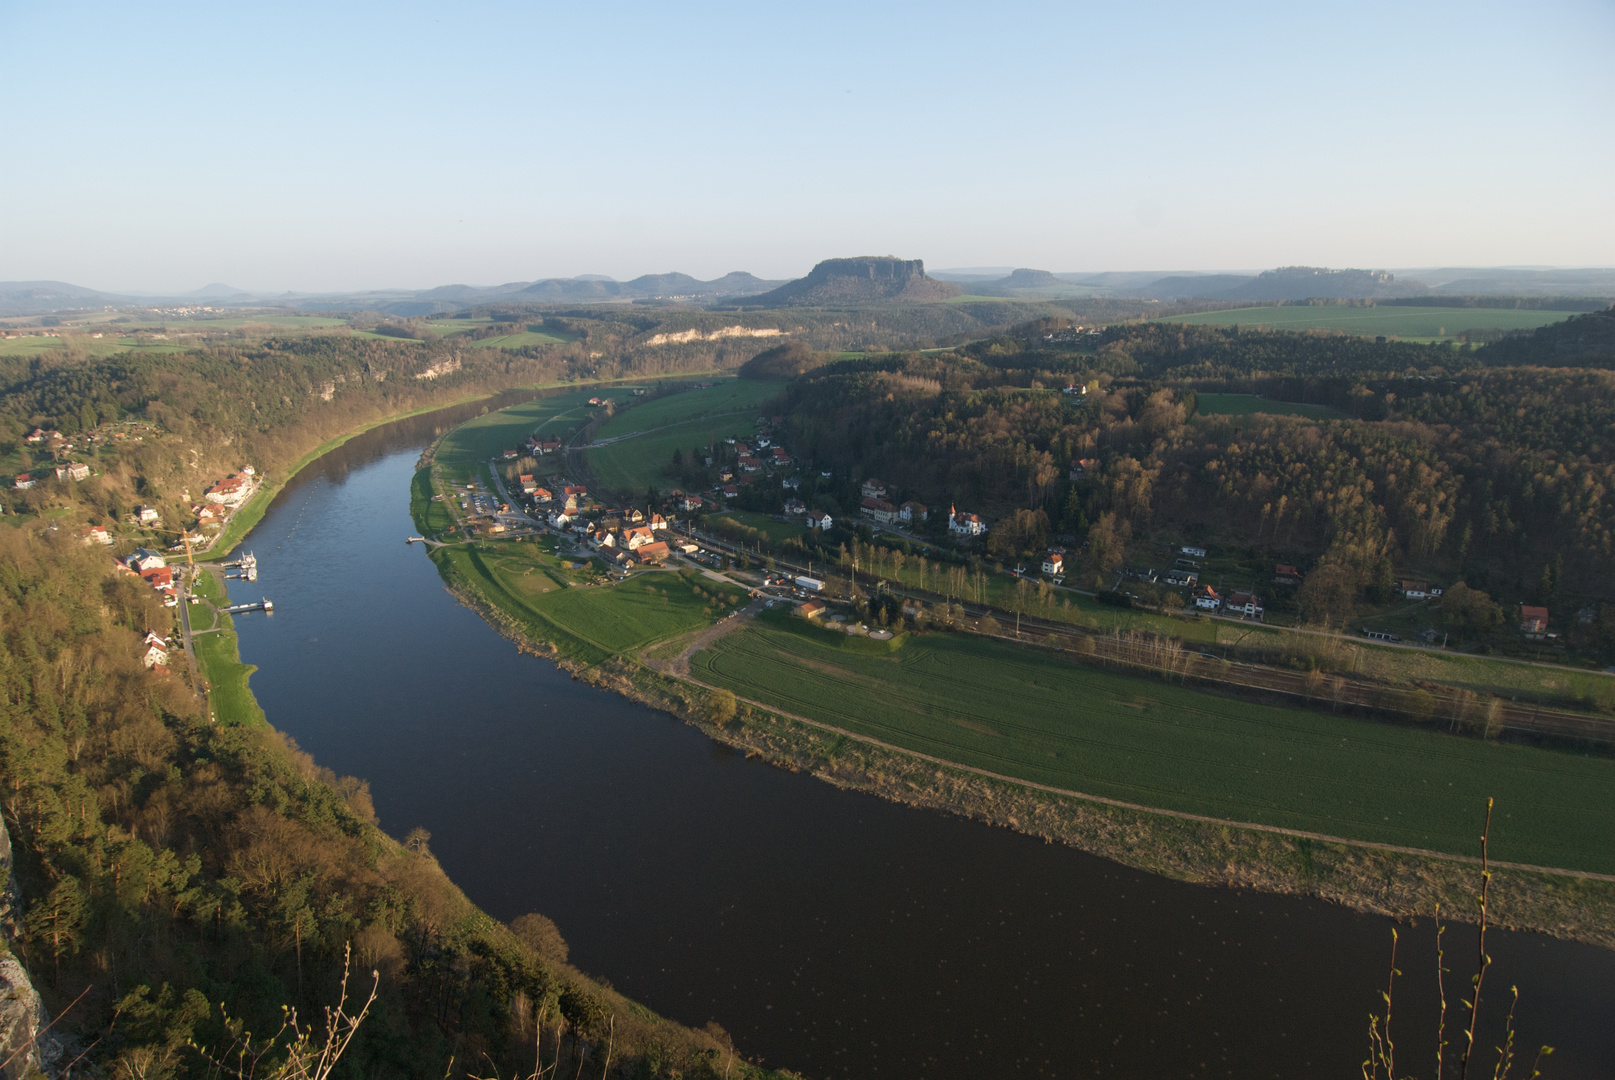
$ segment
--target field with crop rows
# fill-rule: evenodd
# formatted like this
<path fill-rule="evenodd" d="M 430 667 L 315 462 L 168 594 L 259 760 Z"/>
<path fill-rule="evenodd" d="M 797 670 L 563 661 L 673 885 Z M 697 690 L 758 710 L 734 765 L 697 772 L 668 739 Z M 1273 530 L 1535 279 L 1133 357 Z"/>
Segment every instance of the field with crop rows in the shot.
<path fill-rule="evenodd" d="M 1166 809 L 1472 855 L 1486 796 L 1498 798 L 1493 855 L 1499 859 L 1615 873 L 1615 760 L 1490 743 L 1305 711 L 1259 705 L 1079 665 L 1057 654 L 959 635 L 925 635 L 889 657 L 864 656 L 837 647 L 822 632 L 773 612 L 720 639 L 692 661 L 694 676 L 772 706 L 944 759 L 1055 786 Z"/>
<path fill-rule="evenodd" d="M 1529 330 L 1569 318 L 1573 312 L 1495 308 L 1410 307 L 1396 306 L 1353 307 L 1341 305 L 1313 306 L 1299 304 L 1233 309 L 1172 316 L 1160 321 L 1293 331 L 1312 330 L 1336 331 L 1361 336 L 1381 336 L 1420 340 L 1451 339 L 1467 331 L 1490 330 Z"/>

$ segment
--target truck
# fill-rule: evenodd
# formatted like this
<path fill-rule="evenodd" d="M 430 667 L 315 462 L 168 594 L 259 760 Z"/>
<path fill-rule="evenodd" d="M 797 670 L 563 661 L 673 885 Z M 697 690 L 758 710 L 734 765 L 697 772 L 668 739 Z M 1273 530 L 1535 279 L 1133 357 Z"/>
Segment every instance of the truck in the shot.
<path fill-rule="evenodd" d="M 824 585 L 822 581 L 809 577 L 799 576 L 794 579 L 794 582 L 797 587 L 810 592 L 815 592 L 822 591 Z"/>

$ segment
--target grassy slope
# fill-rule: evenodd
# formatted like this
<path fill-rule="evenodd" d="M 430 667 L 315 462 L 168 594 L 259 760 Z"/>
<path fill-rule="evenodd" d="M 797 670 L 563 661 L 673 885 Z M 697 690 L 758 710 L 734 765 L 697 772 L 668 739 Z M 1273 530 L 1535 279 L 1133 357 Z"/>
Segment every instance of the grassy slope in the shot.
<path fill-rule="evenodd" d="M 780 619 L 765 620 L 722 638 L 693 661 L 696 677 L 776 707 L 936 756 L 1046 784 L 1164 808 L 1389 843 L 1471 854 L 1474 847 L 1475 814 L 1489 794 L 1500 799 L 1494 853 L 1500 859 L 1615 873 L 1615 761 L 1473 741 L 1308 712 L 1251 704 L 1072 664 L 1046 653 L 963 636 L 927 635 L 889 658 L 851 655 Z"/>
<path fill-rule="evenodd" d="M 490 458 L 507 448 L 514 448 L 529 434 L 539 430 L 546 435 L 560 436 L 586 421 L 591 413 L 586 400 L 601 391 L 589 389 L 542 398 L 478 417 L 456 428 L 440 442 L 435 458 L 446 481 L 463 483 L 484 468 Z M 547 464 L 564 460 L 558 455 L 545 455 L 542 461 Z"/>
<path fill-rule="evenodd" d="M 728 436 L 751 436 L 758 407 L 781 392 L 784 382 L 734 379 L 721 381 L 709 389 L 685 391 L 623 410 L 596 433 L 596 440 L 634 436 L 587 453 L 589 470 L 604 489 L 623 495 L 640 494 L 652 486 L 667 486 L 661 470 L 669 464 L 674 448 L 689 454 L 694 448 Z"/>
<path fill-rule="evenodd" d="M 1160 321 L 1198 324 L 1235 325 L 1250 328 L 1261 326 L 1277 330 L 1328 330 L 1360 335 L 1423 339 L 1450 338 L 1464 331 L 1491 329 L 1532 329 L 1566 319 L 1574 313 L 1536 310 L 1430 307 L 1360 307 L 1295 305 L 1236 309 L 1172 316 Z"/>
<path fill-rule="evenodd" d="M 210 685 L 209 699 L 216 722 L 229 725 L 267 725 L 267 720 L 249 687 L 249 679 L 257 666 L 241 662 L 232 617 L 221 614 L 215 620 L 203 604 L 190 607 L 193 631 L 216 625 L 223 628 L 215 632 L 193 635 L 193 646 L 203 677 Z M 196 593 L 220 607 L 228 606 L 229 600 L 224 586 L 209 572 L 203 571 L 198 574 Z"/>

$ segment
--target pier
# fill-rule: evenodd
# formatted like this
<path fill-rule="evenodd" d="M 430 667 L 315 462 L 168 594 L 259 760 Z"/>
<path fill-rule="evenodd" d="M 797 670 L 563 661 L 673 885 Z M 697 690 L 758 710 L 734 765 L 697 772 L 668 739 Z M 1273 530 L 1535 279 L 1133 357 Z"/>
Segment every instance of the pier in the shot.
<path fill-rule="evenodd" d="M 273 603 L 267 599 L 261 599 L 261 601 L 234 605 L 221 609 L 227 614 L 232 614 L 262 610 L 266 612 L 271 612 L 275 609 Z"/>

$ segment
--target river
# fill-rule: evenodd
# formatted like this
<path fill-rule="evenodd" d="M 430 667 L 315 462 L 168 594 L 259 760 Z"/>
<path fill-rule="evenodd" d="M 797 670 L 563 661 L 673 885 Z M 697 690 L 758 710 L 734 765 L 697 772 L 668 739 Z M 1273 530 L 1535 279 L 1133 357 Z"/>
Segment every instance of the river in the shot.
<path fill-rule="evenodd" d="M 718 1021 L 746 1055 L 814 1077 L 1298 1077 L 1359 1075 L 1368 1017 L 1385 982 L 1393 922 L 1316 901 L 1179 884 L 1001 829 L 848 792 L 732 753 L 672 717 L 575 681 L 547 661 L 523 654 L 448 595 L 421 547 L 409 547 L 408 485 L 419 453 L 441 426 L 476 414 L 473 406 L 379 427 L 325 456 L 289 483 L 244 546 L 259 557 L 258 583 L 231 582 L 235 601 L 269 596 L 275 613 L 237 617 L 243 659 L 260 667 L 251 684 L 270 720 L 328 767 L 369 780 L 382 826 L 396 837 L 423 826 L 443 867 L 477 904 L 502 920 L 540 910 L 559 924 L 577 966 L 664 1014 L 693 1026 Z M 1541 936 L 1492 932 L 1488 988 L 1495 1006 L 1518 984 L 1521 1045 L 1555 1044 L 1549 1078 L 1615 1078 L 1615 953 Z M 1427 920 L 1401 930 L 1395 1031 L 1402 1067 L 1429 1076 L 1435 1029 L 1434 933 Z M 1446 934 L 1449 1002 L 1467 990 L 1475 933 L 1460 925 Z M 1454 1013 L 1447 1038 L 1462 1039 Z"/>

